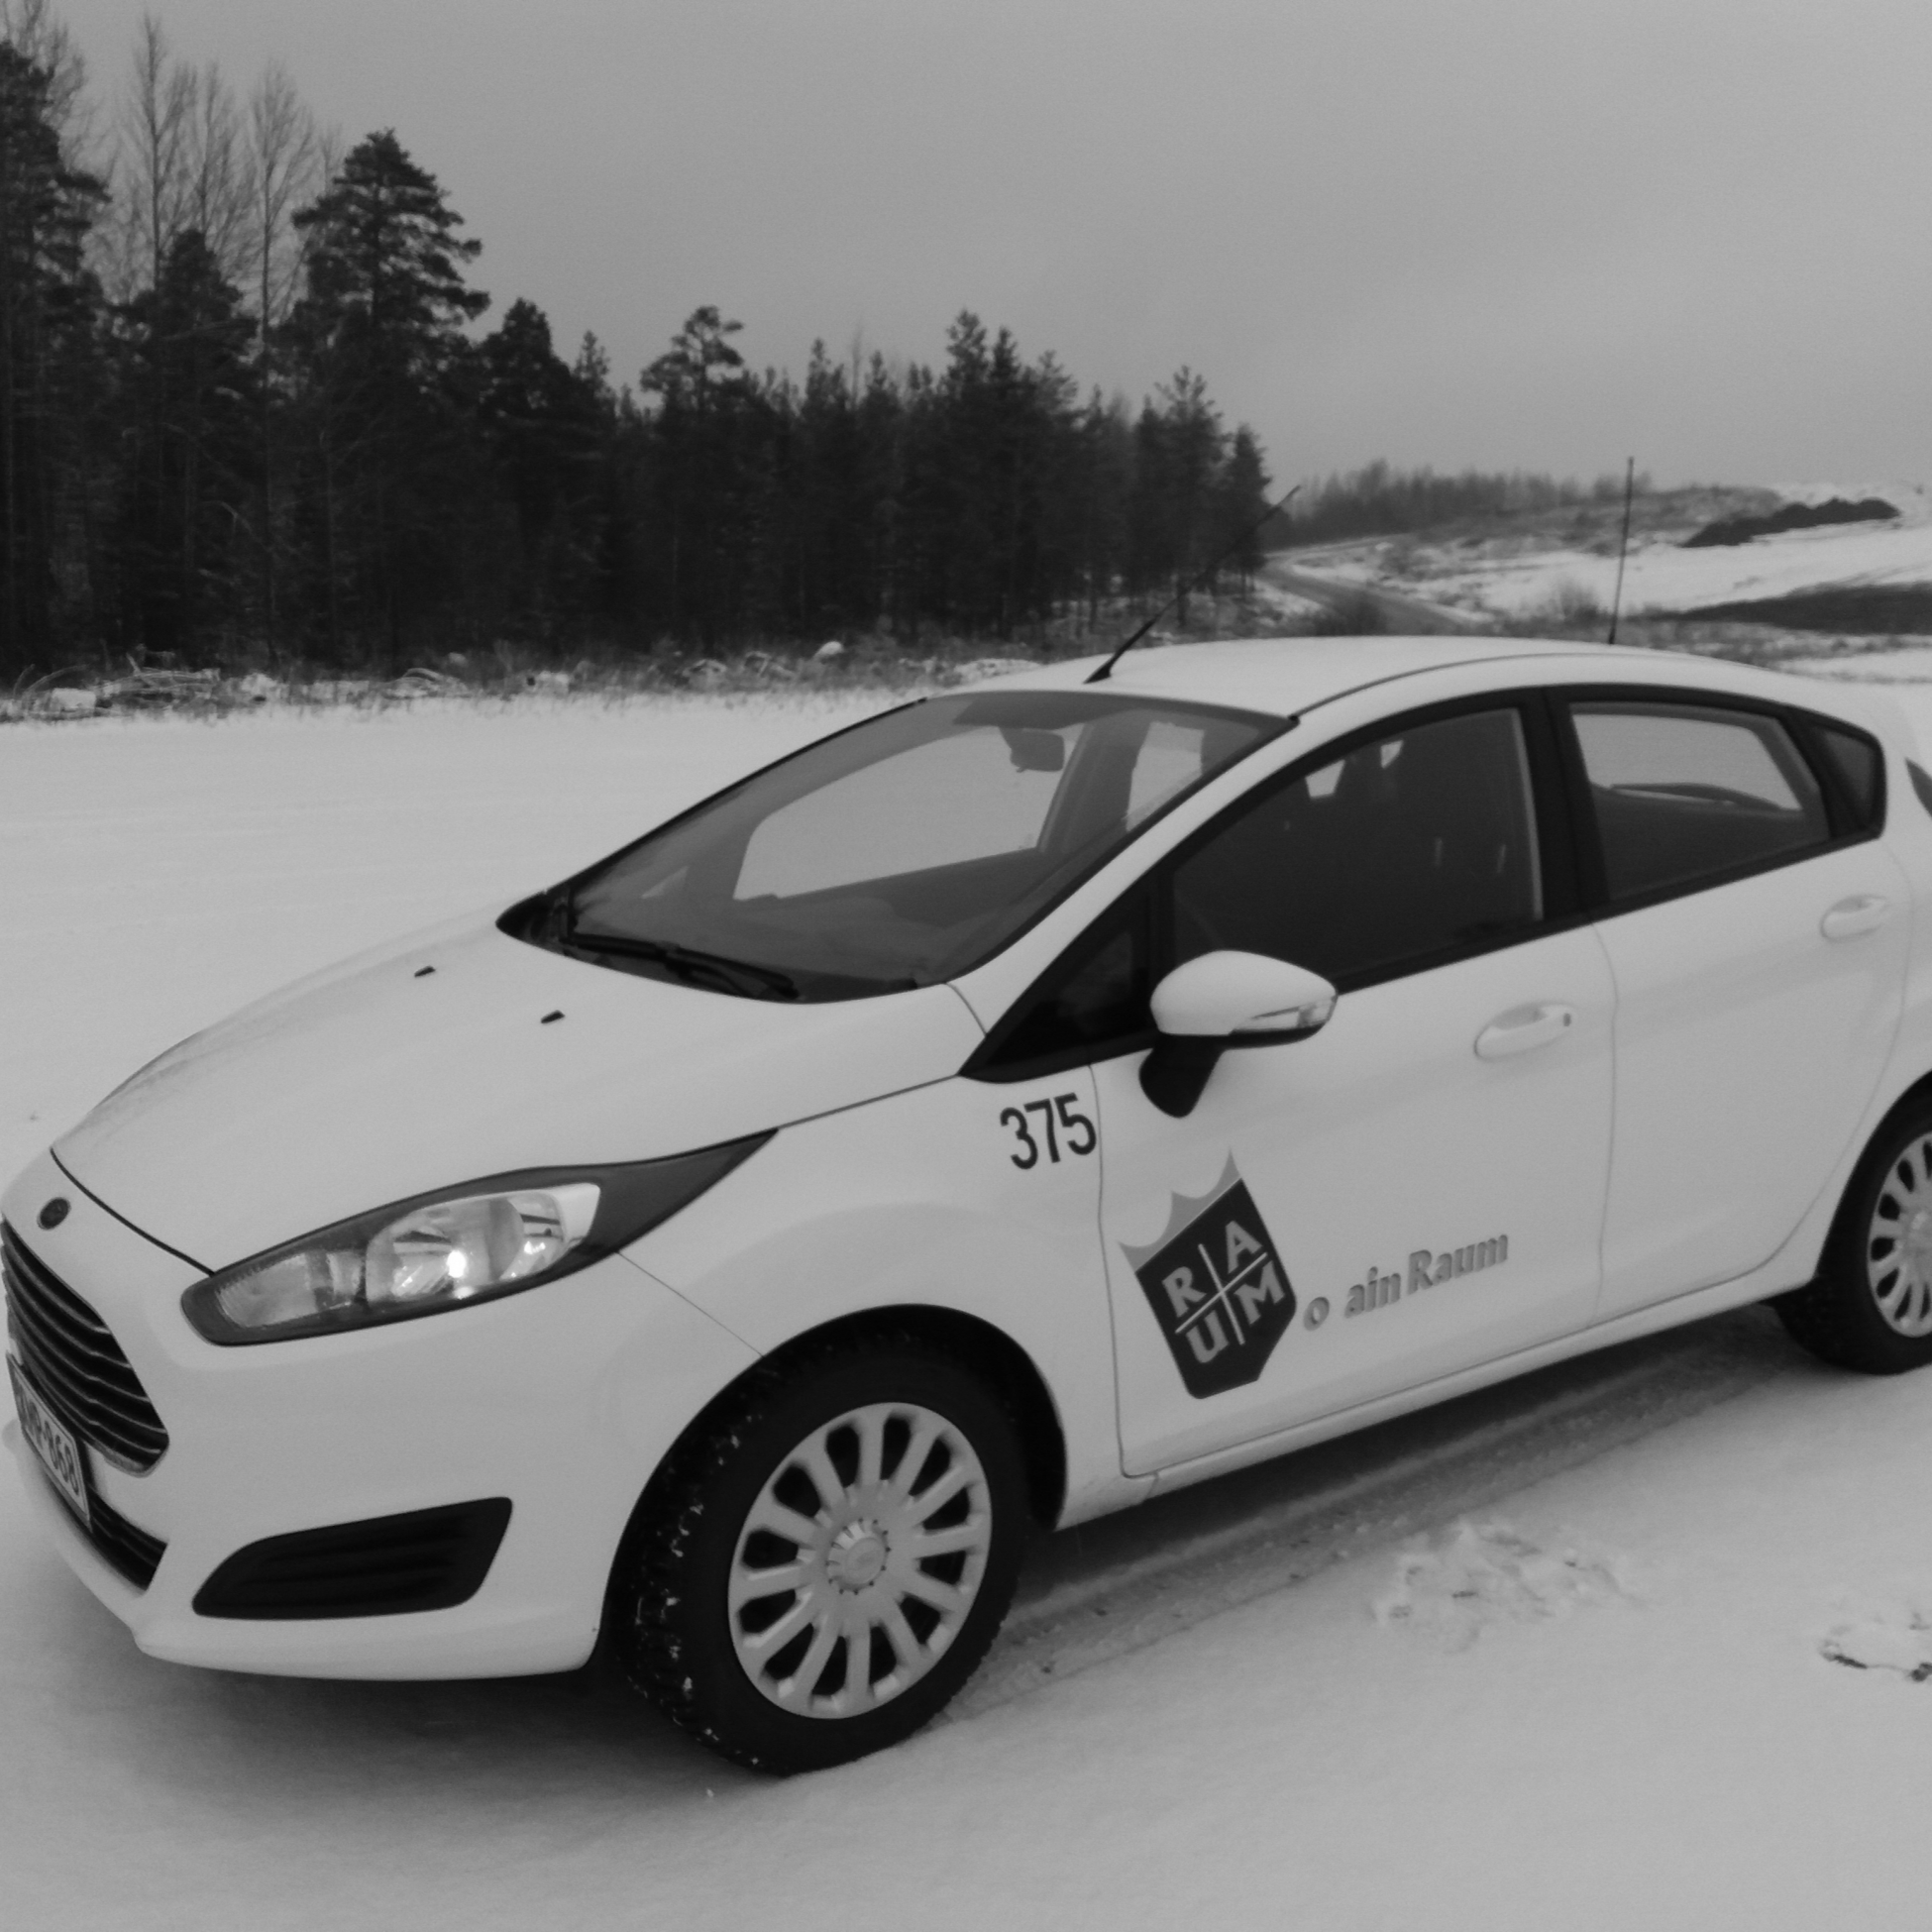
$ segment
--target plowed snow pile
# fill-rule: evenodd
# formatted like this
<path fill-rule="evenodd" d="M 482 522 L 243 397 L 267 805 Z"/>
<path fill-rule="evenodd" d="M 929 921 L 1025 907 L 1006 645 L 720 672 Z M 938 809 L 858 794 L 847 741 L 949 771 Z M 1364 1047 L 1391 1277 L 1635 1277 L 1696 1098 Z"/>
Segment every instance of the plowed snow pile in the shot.
<path fill-rule="evenodd" d="M 1626 613 L 1680 612 L 1829 589 L 1932 586 L 1932 500 L 1919 485 L 1888 484 L 1870 490 L 1861 485 L 1816 486 L 1782 492 L 1789 497 L 1881 495 L 1900 509 L 1898 520 L 1786 531 L 1734 546 L 1684 548 L 1680 537 L 1634 541 L 1626 565 L 1622 607 Z M 1613 530 L 1589 549 L 1479 540 L 1387 539 L 1296 550 L 1288 561 L 1314 576 L 1377 584 L 1462 612 L 1519 618 L 1588 601 L 1607 611 L 1613 601 L 1617 563 Z"/>
<path fill-rule="evenodd" d="M 1393 1534 L 1312 1578 L 849 1769 L 781 1785 L 732 1771 L 589 1677 L 474 1685 L 349 1685 L 242 1678 L 147 1661 L 43 1542 L 11 1469 L 0 1469 L 0 1916 L 9 1926 L 118 1932 L 576 1927 L 1279 1928 L 1606 1931 L 1910 1927 L 1927 1922 L 1923 1793 L 1932 1782 L 1932 1524 L 1918 1471 L 1932 1465 L 1932 1374 L 1874 1382 L 1826 1371 L 1793 1351 L 1787 1373 L 1403 1548 Z M 391 932 L 551 880 L 705 791 L 852 712 L 698 702 L 31 727 L 0 730 L 0 1164 L 10 1172 L 141 1060 L 256 992 Z"/>

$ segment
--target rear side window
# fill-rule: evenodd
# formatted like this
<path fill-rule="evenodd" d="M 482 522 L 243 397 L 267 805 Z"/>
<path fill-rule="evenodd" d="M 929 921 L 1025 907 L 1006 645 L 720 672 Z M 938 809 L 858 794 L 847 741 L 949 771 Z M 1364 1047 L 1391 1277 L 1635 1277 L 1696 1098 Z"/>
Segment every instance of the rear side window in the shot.
<path fill-rule="evenodd" d="M 1728 708 L 1615 700 L 1577 703 L 1571 709 L 1600 841 L 1610 898 L 1622 902 L 1797 855 L 1830 842 L 1831 828 L 1820 787 L 1782 724 L 1775 717 Z"/>
<path fill-rule="evenodd" d="M 1811 727 L 1824 756 L 1839 781 L 1852 813 L 1852 829 L 1865 830 L 1872 827 L 1879 815 L 1882 801 L 1880 756 L 1878 745 L 1860 734 L 1816 722 Z"/>

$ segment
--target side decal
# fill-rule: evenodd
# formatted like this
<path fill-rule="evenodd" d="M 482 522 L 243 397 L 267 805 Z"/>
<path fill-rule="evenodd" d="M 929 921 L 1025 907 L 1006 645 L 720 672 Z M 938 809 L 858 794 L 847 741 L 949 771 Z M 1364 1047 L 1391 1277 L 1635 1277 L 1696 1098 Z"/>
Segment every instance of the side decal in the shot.
<path fill-rule="evenodd" d="M 1123 1245 L 1191 1397 L 1202 1399 L 1255 1382 L 1296 1312 L 1296 1298 L 1267 1230 L 1231 1157 L 1216 1188 L 1206 1197 L 1173 1197 L 1167 1232 L 1147 1248 Z"/>
<path fill-rule="evenodd" d="M 1413 1250 L 1408 1258 L 1406 1293 L 1409 1297 L 1461 1276 L 1505 1264 L 1509 1259 L 1509 1241 L 1507 1234 L 1439 1253 L 1426 1248 Z M 1399 1272 L 1384 1273 L 1371 1266 L 1362 1281 L 1349 1288 L 1343 1315 L 1351 1317 L 1395 1304 L 1405 1298 L 1404 1276 Z"/>

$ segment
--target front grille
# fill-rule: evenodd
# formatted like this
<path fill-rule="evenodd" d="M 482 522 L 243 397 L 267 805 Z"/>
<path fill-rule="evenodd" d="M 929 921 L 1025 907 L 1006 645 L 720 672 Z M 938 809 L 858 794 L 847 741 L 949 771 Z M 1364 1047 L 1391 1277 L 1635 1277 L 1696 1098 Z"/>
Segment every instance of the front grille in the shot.
<path fill-rule="evenodd" d="M 105 1561 L 138 1590 L 147 1590 L 167 1548 L 165 1543 L 128 1520 L 107 1504 L 90 1480 L 88 1484 L 89 1519 L 84 1526 L 74 1519 L 68 1502 L 51 1476 L 47 1476 L 48 1489 L 58 1498 L 63 1509 Z"/>
<path fill-rule="evenodd" d="M 168 1435 L 133 1366 L 94 1310 L 32 1255 L 7 1225 L 0 1223 L 0 1278 L 4 1279 L 9 1329 L 21 1357 L 43 1394 L 88 1444 L 119 1467 L 138 1474 L 152 1468 L 167 1447 Z"/>
<path fill-rule="evenodd" d="M 317 1619 L 399 1614 L 449 1608 L 468 1600 L 482 1587 L 512 1514 L 510 1500 L 500 1497 L 331 1526 L 269 1538 L 244 1548 L 226 1559 L 203 1584 L 192 1605 L 201 1616 L 261 1620 Z"/>
<path fill-rule="evenodd" d="M 72 1517 L 65 1498 L 49 1476 L 48 1485 L 99 1555 L 127 1581 L 143 1592 L 150 1586 L 167 1544 L 128 1520 L 107 1504 L 90 1482 L 88 1491 L 89 1519 L 85 1527 Z"/>
<path fill-rule="evenodd" d="M 164 1542 L 134 1525 L 107 1504 L 95 1490 L 89 1494 L 90 1516 L 88 1538 L 99 1555 L 129 1582 L 144 1591 L 151 1582 L 167 1546 Z"/>

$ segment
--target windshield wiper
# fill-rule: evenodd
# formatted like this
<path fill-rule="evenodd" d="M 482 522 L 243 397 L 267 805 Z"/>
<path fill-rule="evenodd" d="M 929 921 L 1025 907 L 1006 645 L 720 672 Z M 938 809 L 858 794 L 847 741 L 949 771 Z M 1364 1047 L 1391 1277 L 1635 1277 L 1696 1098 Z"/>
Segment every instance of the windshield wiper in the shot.
<path fill-rule="evenodd" d="M 666 966 L 687 982 L 705 977 L 722 982 L 734 990 L 769 999 L 796 1000 L 800 997 L 797 982 L 783 971 L 661 940 L 603 933 L 586 934 L 579 929 L 574 907 L 566 903 L 560 909 L 563 943 L 578 950 L 646 960 Z"/>

